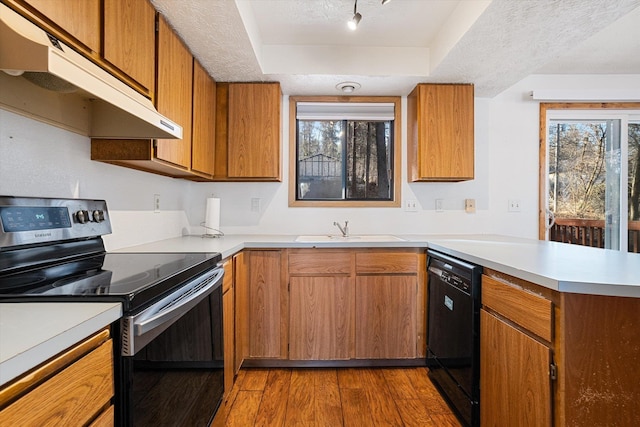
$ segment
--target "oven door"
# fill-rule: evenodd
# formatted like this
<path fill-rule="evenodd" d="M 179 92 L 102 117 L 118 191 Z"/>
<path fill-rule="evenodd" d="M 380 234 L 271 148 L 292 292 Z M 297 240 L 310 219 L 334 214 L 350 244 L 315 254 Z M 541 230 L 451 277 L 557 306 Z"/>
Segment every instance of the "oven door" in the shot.
<path fill-rule="evenodd" d="M 223 269 L 216 268 L 181 287 L 177 292 L 162 300 L 135 316 L 125 316 L 122 321 L 121 382 L 118 386 L 120 409 L 120 424 L 126 426 L 209 426 L 223 398 L 224 388 L 223 366 L 222 285 Z"/>

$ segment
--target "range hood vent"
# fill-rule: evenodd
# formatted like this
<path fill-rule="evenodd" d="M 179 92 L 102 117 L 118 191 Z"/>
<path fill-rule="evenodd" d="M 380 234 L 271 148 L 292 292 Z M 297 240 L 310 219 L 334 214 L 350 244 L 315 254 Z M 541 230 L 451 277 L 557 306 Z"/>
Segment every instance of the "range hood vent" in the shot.
<path fill-rule="evenodd" d="M 86 115 L 86 124 L 65 126 L 66 122 L 62 121 L 61 125 L 91 137 L 102 138 L 145 138 L 182 138 L 182 127 L 157 112 L 151 101 L 98 66 L 3 4 L 0 4 L 0 69 L 7 74 L 0 79 L 0 104 L 10 109 L 56 125 L 58 117 Z M 53 109 L 70 111 L 43 111 Z"/>

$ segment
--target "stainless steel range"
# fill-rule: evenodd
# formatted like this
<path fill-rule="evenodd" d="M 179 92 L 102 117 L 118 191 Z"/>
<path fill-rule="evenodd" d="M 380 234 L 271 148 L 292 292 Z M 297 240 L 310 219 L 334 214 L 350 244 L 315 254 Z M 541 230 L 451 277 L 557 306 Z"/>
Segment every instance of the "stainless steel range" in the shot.
<path fill-rule="evenodd" d="M 115 344 L 116 412 L 116 424 L 124 426 L 179 425 L 208 426 L 222 401 L 223 389 L 222 282 L 223 270 L 218 264 L 222 258 L 219 253 L 107 253 L 101 236 L 111 233 L 111 224 L 106 202 L 101 200 L 35 198 L 0 196 L 0 302 L 66 301 L 120 301 L 123 305 L 124 318 L 112 326 Z"/>

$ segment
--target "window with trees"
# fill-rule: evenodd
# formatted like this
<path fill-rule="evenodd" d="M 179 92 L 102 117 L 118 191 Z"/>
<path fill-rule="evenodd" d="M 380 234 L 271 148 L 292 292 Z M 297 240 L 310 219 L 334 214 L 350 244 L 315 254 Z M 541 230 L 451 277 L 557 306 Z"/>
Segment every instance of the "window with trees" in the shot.
<path fill-rule="evenodd" d="M 545 207 L 541 212 L 541 238 L 557 241 L 640 253 L 640 104 L 541 104 L 541 134 L 547 142 L 541 148 L 541 161 L 545 161 L 546 167 L 541 169 L 541 205 Z"/>
<path fill-rule="evenodd" d="M 361 97 L 292 97 L 290 101 L 291 107 L 291 140 L 290 206 L 399 206 L 399 144 L 394 143 L 399 137 L 399 98 Z"/>

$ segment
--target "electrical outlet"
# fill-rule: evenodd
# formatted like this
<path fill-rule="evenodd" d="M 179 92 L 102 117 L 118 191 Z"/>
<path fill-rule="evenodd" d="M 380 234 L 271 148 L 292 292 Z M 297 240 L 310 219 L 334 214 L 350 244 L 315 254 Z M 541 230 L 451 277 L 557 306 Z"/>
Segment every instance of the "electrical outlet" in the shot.
<path fill-rule="evenodd" d="M 160 195 L 158 194 L 154 194 L 154 211 L 155 213 L 159 213 L 160 211 Z"/>
<path fill-rule="evenodd" d="M 443 203 L 443 199 L 436 199 L 435 202 L 435 211 L 438 212 L 443 212 L 444 210 Z"/>
<path fill-rule="evenodd" d="M 508 201 L 508 211 L 511 212 L 520 212 L 521 210 L 521 205 L 520 200 L 514 199 L 512 199 Z"/>
<path fill-rule="evenodd" d="M 411 199 L 407 199 L 406 201 L 405 199 L 405 211 L 410 212 L 417 212 L 417 204 L 415 200 Z"/>
<path fill-rule="evenodd" d="M 465 199 L 465 212 L 470 213 L 474 213 L 476 212 L 476 208 L 475 199 Z"/>
<path fill-rule="evenodd" d="M 259 198 L 251 198 L 251 212 L 260 212 L 261 208 L 261 199 Z"/>

